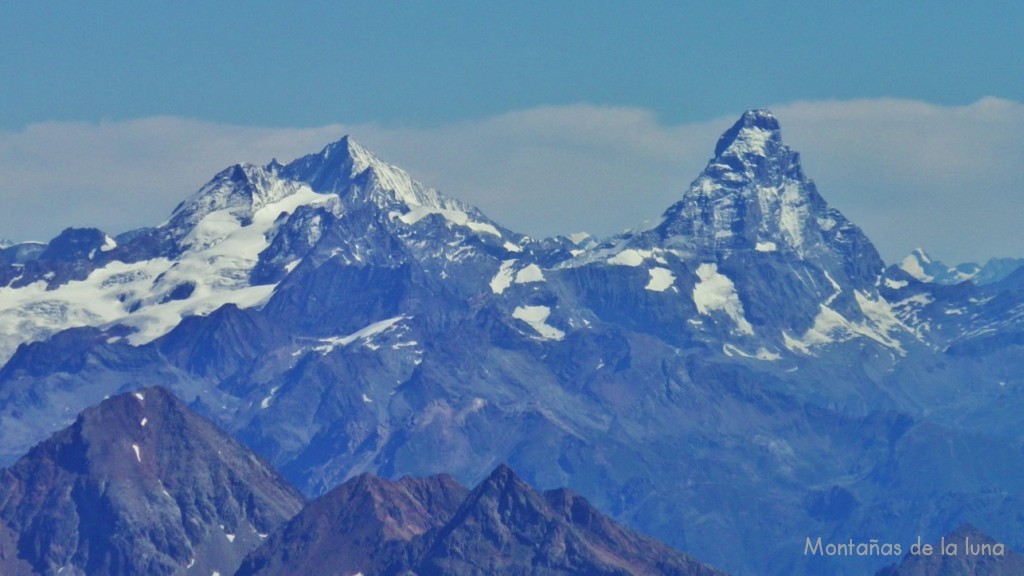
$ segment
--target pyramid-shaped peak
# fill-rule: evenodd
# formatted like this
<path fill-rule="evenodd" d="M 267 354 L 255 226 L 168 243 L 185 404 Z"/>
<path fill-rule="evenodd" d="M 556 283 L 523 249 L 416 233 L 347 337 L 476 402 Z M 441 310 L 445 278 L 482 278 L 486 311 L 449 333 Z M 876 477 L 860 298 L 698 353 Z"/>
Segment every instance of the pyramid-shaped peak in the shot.
<path fill-rule="evenodd" d="M 486 486 L 499 491 L 503 491 L 512 486 L 527 487 L 524 481 L 522 481 L 510 467 L 502 463 L 495 468 L 481 486 Z"/>
<path fill-rule="evenodd" d="M 403 170 L 383 161 L 348 135 L 327 145 L 318 153 L 306 155 L 291 162 L 282 169 L 281 173 L 284 178 L 308 183 L 316 192 L 337 192 L 344 189 L 357 178 L 371 175 L 382 183 L 383 187 L 395 190 L 400 196 L 406 193 L 416 196 L 410 189 L 426 187 L 412 181 L 411 177 Z"/>
<path fill-rule="evenodd" d="M 321 157 L 321 161 L 324 165 L 335 166 L 344 166 L 350 168 L 352 176 L 372 167 L 381 168 L 388 165 L 382 161 L 358 142 L 350 135 L 346 134 L 340 139 L 330 143 L 317 156 Z"/>
<path fill-rule="evenodd" d="M 762 156 L 766 156 L 781 145 L 781 134 L 779 122 L 773 114 L 767 109 L 753 109 L 745 112 L 720 138 L 715 149 L 715 157 L 731 154 L 754 154 Z"/>
<path fill-rule="evenodd" d="M 358 158 L 373 158 L 373 155 L 368 150 L 349 135 L 345 135 L 340 139 L 325 146 L 320 154 L 325 158 L 332 158 L 345 157 L 353 159 Z"/>

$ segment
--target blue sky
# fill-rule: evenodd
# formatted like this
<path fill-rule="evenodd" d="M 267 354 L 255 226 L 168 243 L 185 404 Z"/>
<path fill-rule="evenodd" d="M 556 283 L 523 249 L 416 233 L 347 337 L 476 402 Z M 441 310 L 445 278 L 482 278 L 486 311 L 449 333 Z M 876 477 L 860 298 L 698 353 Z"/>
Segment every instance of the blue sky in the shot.
<path fill-rule="evenodd" d="M 1024 256 L 1020 200 L 1024 93 L 1024 4 L 1005 2 L 979 6 L 953 2 L 719 2 L 713 3 L 481 2 L 305 2 L 293 7 L 274 3 L 37 3 L 0 5 L 0 168 L 11 176 L 0 182 L 0 237 L 46 239 L 67 225 L 98 225 L 114 232 L 163 220 L 175 204 L 229 162 L 283 160 L 316 149 L 345 131 L 431 185 L 475 203 L 507 226 L 537 235 L 586 229 L 605 235 L 657 216 L 684 189 L 710 155 L 717 133 L 746 108 L 772 106 L 824 197 L 861 224 L 891 262 L 918 244 L 950 262 L 994 256 Z"/>

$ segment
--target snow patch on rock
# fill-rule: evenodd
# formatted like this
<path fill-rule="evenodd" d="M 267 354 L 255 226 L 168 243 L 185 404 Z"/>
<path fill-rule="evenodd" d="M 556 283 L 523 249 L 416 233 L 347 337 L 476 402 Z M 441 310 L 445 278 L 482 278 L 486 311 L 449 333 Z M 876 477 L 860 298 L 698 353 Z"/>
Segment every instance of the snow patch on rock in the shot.
<path fill-rule="evenodd" d="M 751 335 L 755 332 L 745 317 L 743 308 L 733 282 L 726 276 L 718 272 L 716 263 L 702 263 L 697 270 L 697 275 L 700 280 L 694 287 L 692 296 L 698 312 L 703 315 L 709 315 L 714 311 L 724 312 L 736 325 L 737 330 L 741 333 L 747 335 Z"/>
<path fill-rule="evenodd" d="M 503 260 L 498 271 L 489 283 L 491 289 L 494 294 L 501 294 L 512 284 L 513 278 L 512 267 L 517 260 Z"/>
<path fill-rule="evenodd" d="M 656 267 L 648 270 L 650 278 L 645 287 L 646 290 L 658 292 L 662 292 L 671 288 L 676 278 L 668 268 Z"/>
<path fill-rule="evenodd" d="M 546 323 L 551 311 L 549 307 L 545 306 L 519 306 L 513 312 L 512 317 L 521 320 L 529 325 L 539 334 L 541 339 L 550 340 L 562 340 L 566 333 Z"/>
<path fill-rule="evenodd" d="M 517 271 L 514 283 L 521 284 L 546 281 L 545 280 L 542 270 L 535 264 L 531 264 Z"/>

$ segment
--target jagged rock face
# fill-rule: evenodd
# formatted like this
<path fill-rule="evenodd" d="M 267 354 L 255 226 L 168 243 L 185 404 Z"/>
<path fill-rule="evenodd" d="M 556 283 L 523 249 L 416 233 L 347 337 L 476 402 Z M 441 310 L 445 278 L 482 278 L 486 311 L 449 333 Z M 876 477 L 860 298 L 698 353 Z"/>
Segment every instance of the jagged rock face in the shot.
<path fill-rule="evenodd" d="M 379 575 L 390 574 L 444 574 L 448 575 L 507 574 L 555 575 L 559 574 L 712 576 L 723 574 L 655 541 L 619 526 L 596 511 L 586 500 L 564 489 L 538 493 L 502 465 L 470 493 L 445 475 L 421 479 L 404 478 L 395 482 L 362 474 L 307 506 L 297 517 L 246 559 L 236 576 L 262 576 L 323 573 Z"/>
<path fill-rule="evenodd" d="M 394 482 L 368 474 L 363 474 L 352 479 L 309 504 L 284 527 L 269 538 L 266 543 L 246 558 L 236 576 L 287 574 L 379 574 L 392 573 L 409 561 L 407 557 L 415 547 L 413 541 L 431 531 L 442 527 L 455 513 L 468 491 L 449 476 L 437 476 L 421 479 L 406 477 Z"/>
<path fill-rule="evenodd" d="M 302 498 L 263 461 L 203 419 L 195 415 L 163 388 L 150 388 L 112 398 L 84 412 L 73 425 L 38 445 L 0 476 L 0 573 L 15 573 L 28 567 L 36 574 L 176 574 L 188 568 L 197 572 L 231 574 L 246 553 L 261 543 L 263 537 L 292 516 L 302 504 Z"/>
<path fill-rule="evenodd" d="M 664 244 L 690 251 L 701 261 L 715 261 L 740 250 L 768 252 L 780 251 L 791 253 L 802 260 L 810 260 L 846 285 L 851 282 L 860 287 L 873 285 L 884 265 L 875 248 L 861 231 L 836 210 L 829 207 L 803 173 L 798 154 L 782 143 L 780 126 L 774 116 L 763 110 L 748 111 L 720 139 L 715 150 L 715 156 L 679 202 L 665 212 L 662 222 L 655 230 Z"/>
<path fill-rule="evenodd" d="M 932 554 L 926 556 L 920 552 L 913 554 L 908 553 L 901 562 L 878 571 L 875 576 L 1008 576 L 1024 574 L 1024 557 L 1003 545 L 997 549 L 998 542 L 990 536 L 968 524 L 960 527 L 948 534 L 939 542 L 932 543 Z M 941 552 L 940 542 L 956 545 L 956 553 L 947 555 Z"/>
<path fill-rule="evenodd" d="M 85 279 L 0 288 L 0 357 L 12 356 L 0 371 L 0 455 L 10 463 L 84 407 L 141 382 L 165 385 L 273 463 L 311 497 L 367 471 L 390 477 L 447 472 L 469 486 L 488 476 L 493 462 L 508 462 L 538 487 L 569 486 L 618 519 L 736 573 L 799 575 L 816 572 L 789 554 L 809 529 L 824 533 L 868 533 L 904 539 L 908 532 L 938 534 L 967 519 L 1003 528 L 1024 503 L 990 498 L 993 484 L 1011 493 L 1024 489 L 1024 454 L 1016 442 L 1023 397 L 1024 295 L 1020 271 L 988 285 L 927 283 L 892 267 L 884 273 L 865 235 L 823 202 L 769 113 L 752 110 L 724 135 L 708 167 L 655 227 L 600 240 L 577 237 L 534 241 L 501 227 L 476 210 L 418 183 L 347 138 L 291 163 L 229 168 L 178 208 L 167 224 L 105 240 Z M 19 256 L 5 251 L 7 277 L 16 277 L 39 252 L 25 248 Z M 865 573 L 878 568 L 869 563 L 829 566 L 829 574 Z M 974 464 L 951 465 L 949 449 Z"/>

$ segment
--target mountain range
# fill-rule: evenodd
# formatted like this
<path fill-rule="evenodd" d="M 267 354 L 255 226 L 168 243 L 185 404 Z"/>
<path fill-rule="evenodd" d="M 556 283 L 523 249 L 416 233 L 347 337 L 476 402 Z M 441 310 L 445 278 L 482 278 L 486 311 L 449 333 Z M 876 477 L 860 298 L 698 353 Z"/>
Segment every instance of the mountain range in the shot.
<path fill-rule="evenodd" d="M 479 485 L 503 462 L 541 489 L 567 486 L 616 520 L 735 574 L 866 574 L 880 568 L 880 560 L 807 558 L 802 552 L 807 536 L 899 540 L 938 537 L 966 521 L 1024 546 L 1024 445 L 1018 415 L 1024 406 L 1024 271 L 1015 260 L 954 272 L 921 254 L 887 267 L 863 231 L 827 203 L 783 139 L 778 120 L 765 110 L 752 110 L 722 135 L 706 168 L 654 224 L 602 240 L 581 236 L 534 239 L 507 229 L 478 211 L 416 181 L 347 138 L 291 163 L 229 167 L 183 203 L 159 226 L 112 236 L 94 229 L 68 229 L 47 244 L 15 244 L 0 252 L 0 456 L 8 465 L 107 395 L 162 385 L 271 464 L 308 497 L 318 497 L 367 472 L 385 478 L 447 474 L 463 485 Z"/>
<path fill-rule="evenodd" d="M 634 533 L 605 518 L 584 499 L 564 489 L 538 493 L 516 476 L 510 468 L 500 465 L 478 486 L 469 492 L 447 474 L 421 479 L 406 477 L 394 482 L 367 474 L 357 476 L 313 502 L 247 558 L 235 576 L 338 573 L 345 574 L 444 574 L 448 575 L 509 574 L 555 575 L 560 574 L 614 575 L 639 574 L 691 576 L 725 576 L 722 572 L 709 568 L 657 542 Z"/>
<path fill-rule="evenodd" d="M 563 489 L 539 494 L 503 465 L 471 492 L 447 475 L 392 481 L 364 473 L 308 503 L 266 462 L 180 402 L 172 393 L 158 386 L 118 395 L 84 411 L 72 425 L 38 444 L 11 467 L 0 472 L 0 573 L 16 576 L 70 574 L 77 575 L 234 574 L 238 576 L 284 574 L 572 574 L 712 576 L 723 574 L 659 543 L 615 524 L 574 493 Z"/>

